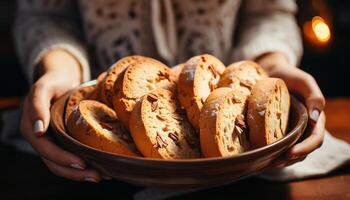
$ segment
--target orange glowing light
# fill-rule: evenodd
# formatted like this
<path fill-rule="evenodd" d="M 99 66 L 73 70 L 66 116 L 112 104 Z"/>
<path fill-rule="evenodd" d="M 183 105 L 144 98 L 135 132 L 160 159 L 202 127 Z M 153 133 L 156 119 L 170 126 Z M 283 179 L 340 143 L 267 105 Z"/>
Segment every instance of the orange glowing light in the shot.
<path fill-rule="evenodd" d="M 318 16 L 314 16 L 312 20 L 312 28 L 313 32 L 316 37 L 317 40 L 322 43 L 325 43 L 329 41 L 331 37 L 331 34 L 330 29 L 326 22 L 325 23 L 324 19 Z"/>

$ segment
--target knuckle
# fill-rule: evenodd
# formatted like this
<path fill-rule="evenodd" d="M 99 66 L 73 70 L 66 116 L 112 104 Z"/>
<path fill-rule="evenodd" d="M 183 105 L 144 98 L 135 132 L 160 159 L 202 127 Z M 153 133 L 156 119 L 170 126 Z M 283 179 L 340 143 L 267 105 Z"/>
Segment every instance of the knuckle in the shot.
<path fill-rule="evenodd" d="M 305 76 L 306 80 L 310 81 L 314 81 L 315 80 L 314 77 L 310 74 L 305 72 Z"/>
<path fill-rule="evenodd" d="M 61 163 L 59 164 L 66 167 L 70 167 L 71 164 L 75 162 L 70 161 L 72 160 L 67 153 L 63 152 L 65 150 L 60 149 L 55 151 L 53 151 L 51 156 L 54 161 L 54 162 L 59 163 Z"/>
<path fill-rule="evenodd" d="M 320 94 L 316 94 L 314 97 L 314 98 L 323 109 L 324 105 L 325 107 L 326 101 L 322 93 L 318 93 Z"/>
<path fill-rule="evenodd" d="M 310 83 L 314 83 L 315 81 L 314 77 L 310 74 L 304 71 L 302 71 L 301 74 L 302 79 L 307 83 L 310 84 Z"/>
<path fill-rule="evenodd" d="M 318 143 L 317 148 L 320 148 L 323 144 L 323 139 Z"/>
<path fill-rule="evenodd" d="M 65 165 L 66 162 L 64 161 L 66 160 L 64 156 L 58 151 L 52 151 L 50 156 L 53 161 L 53 162 L 58 163 L 60 163 L 60 165 Z"/>
<path fill-rule="evenodd" d="M 322 94 L 318 95 L 316 94 L 312 94 L 314 95 L 311 95 L 308 99 L 312 105 L 317 104 L 314 106 L 318 106 L 317 107 L 321 112 L 325 106 L 326 102 L 326 101 Z"/>
<path fill-rule="evenodd" d="M 42 90 L 39 88 L 37 88 L 42 86 L 35 86 L 33 85 L 31 89 L 30 94 L 28 96 L 28 103 L 31 105 L 35 104 L 38 99 L 40 96 Z"/>
<path fill-rule="evenodd" d="M 316 148 L 319 148 L 323 145 L 324 139 L 323 135 L 321 133 L 319 134 L 320 136 L 318 142 L 316 146 Z"/>
<path fill-rule="evenodd" d="M 47 86 L 49 85 L 42 82 L 38 81 L 39 82 L 34 83 L 31 88 L 30 93 L 30 95 L 35 96 L 42 94 L 43 92 L 47 90 L 49 86 Z"/>
<path fill-rule="evenodd" d="M 43 89 L 44 91 L 45 85 L 43 84 L 34 84 L 32 87 L 32 95 L 37 95 L 41 93 L 42 93 Z"/>
<path fill-rule="evenodd" d="M 35 82 L 32 86 L 30 92 L 32 94 L 33 94 L 37 91 L 41 89 L 43 87 L 41 83 L 40 85 L 40 82 Z"/>

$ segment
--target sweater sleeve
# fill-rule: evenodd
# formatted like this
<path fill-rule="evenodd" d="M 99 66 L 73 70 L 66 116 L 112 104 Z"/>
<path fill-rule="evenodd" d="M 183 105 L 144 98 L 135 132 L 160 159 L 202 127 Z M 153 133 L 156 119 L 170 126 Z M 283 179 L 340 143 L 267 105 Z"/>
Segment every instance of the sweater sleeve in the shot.
<path fill-rule="evenodd" d="M 76 1 L 66 0 L 61 0 L 57 1 L 53 0 L 19 0 L 17 3 L 17 14 L 14 26 L 14 35 L 16 50 L 24 72 L 31 83 L 34 81 L 35 68 L 38 64 L 43 56 L 50 50 L 55 49 L 63 49 L 75 57 L 80 64 L 82 73 L 83 81 L 86 81 L 90 79 L 90 71 L 87 53 L 86 49 L 81 41 L 81 35 L 79 32 L 77 20 L 77 8 Z"/>
<path fill-rule="evenodd" d="M 302 54 L 302 45 L 301 38 L 294 14 L 297 12 L 297 4 L 292 0 L 244 0 L 242 6 L 240 24 L 238 32 L 238 43 L 233 52 L 233 60 L 254 59 L 265 53 L 272 52 L 279 52 L 285 54 L 291 66 L 295 67 L 298 65 Z"/>

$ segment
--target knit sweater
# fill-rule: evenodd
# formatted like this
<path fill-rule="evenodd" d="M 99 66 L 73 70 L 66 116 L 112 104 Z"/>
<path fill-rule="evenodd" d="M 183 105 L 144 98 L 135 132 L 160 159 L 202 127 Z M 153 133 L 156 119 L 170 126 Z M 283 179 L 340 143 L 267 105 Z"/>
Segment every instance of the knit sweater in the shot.
<path fill-rule="evenodd" d="M 120 58 L 132 54 L 139 54 L 161 59 L 171 66 L 184 61 L 194 55 L 204 53 L 213 54 L 228 64 L 234 61 L 245 59 L 251 59 L 268 52 L 283 52 L 288 58 L 291 66 L 296 66 L 302 51 L 301 40 L 294 16 L 297 8 L 293 0 L 187 0 L 75 0 L 19 0 L 18 5 L 18 11 L 14 31 L 16 48 L 24 70 L 28 77 L 32 82 L 34 69 L 44 54 L 51 49 L 60 48 L 70 52 L 81 63 L 84 80 L 89 80 L 92 70 L 94 76 Z"/>

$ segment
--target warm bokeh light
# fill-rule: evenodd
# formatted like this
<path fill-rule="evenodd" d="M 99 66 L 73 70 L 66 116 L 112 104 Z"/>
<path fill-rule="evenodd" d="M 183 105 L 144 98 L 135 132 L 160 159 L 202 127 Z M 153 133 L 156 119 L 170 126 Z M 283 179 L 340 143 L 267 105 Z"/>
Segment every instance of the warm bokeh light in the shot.
<path fill-rule="evenodd" d="M 331 36 L 330 28 L 329 27 L 323 19 L 322 17 L 317 16 L 312 19 L 312 29 L 316 37 L 320 42 L 324 43 L 328 42 Z"/>
<path fill-rule="evenodd" d="M 329 24 L 323 18 L 319 16 L 314 16 L 311 21 L 306 21 L 303 26 L 303 31 L 306 38 L 311 44 L 318 46 L 323 46 L 329 43 L 330 40 L 332 36 L 331 30 Z"/>

